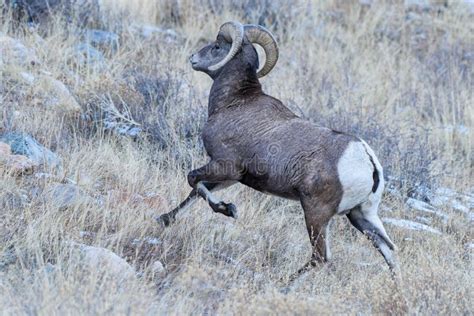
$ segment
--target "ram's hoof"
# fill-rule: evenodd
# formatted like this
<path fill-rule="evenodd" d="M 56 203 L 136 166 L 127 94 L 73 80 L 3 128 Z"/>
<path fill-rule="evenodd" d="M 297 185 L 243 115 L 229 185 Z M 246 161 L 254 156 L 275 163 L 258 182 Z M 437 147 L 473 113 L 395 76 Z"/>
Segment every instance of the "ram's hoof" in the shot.
<path fill-rule="evenodd" d="M 230 203 L 219 202 L 214 209 L 215 212 L 218 212 L 230 217 L 237 218 L 237 210 L 234 204 Z"/>
<path fill-rule="evenodd" d="M 238 217 L 238 214 L 236 206 L 232 203 L 228 203 L 230 204 L 227 204 L 227 208 L 228 210 L 229 216 L 234 218 L 235 219 L 239 218 Z"/>
<path fill-rule="evenodd" d="M 159 216 L 156 219 L 157 222 L 164 227 L 168 227 L 174 220 L 169 214 L 163 214 Z"/>

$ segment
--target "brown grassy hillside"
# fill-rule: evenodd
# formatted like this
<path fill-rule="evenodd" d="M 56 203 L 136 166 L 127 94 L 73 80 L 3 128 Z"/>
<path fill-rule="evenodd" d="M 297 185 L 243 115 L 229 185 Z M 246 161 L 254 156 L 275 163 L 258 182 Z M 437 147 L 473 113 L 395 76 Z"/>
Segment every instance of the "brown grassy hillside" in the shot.
<path fill-rule="evenodd" d="M 3 314 L 170 314 L 174 315 L 193 314 L 380 314 L 384 313 L 457 314 L 473 314 L 473 222 L 474 218 L 473 153 L 474 94 L 474 5 L 466 1 L 359 1 L 224 1 L 78 0 L 69 8 L 55 7 L 30 18 L 10 1 L 0 0 L 0 143 L 10 143 L 14 158 L 0 148 L 0 309 Z M 261 81 L 266 92 L 280 99 L 297 114 L 322 125 L 361 136 L 373 147 L 386 171 L 387 189 L 379 212 L 391 237 L 397 245 L 408 307 L 397 293 L 383 259 L 363 236 L 354 230 L 343 216 L 332 222 L 333 261 L 302 276 L 286 293 L 283 281 L 309 259 L 311 250 L 299 204 L 263 194 L 239 185 L 218 193 L 225 201 L 233 201 L 240 211 L 238 221 L 213 213 L 203 200 L 181 214 L 175 224 L 164 229 L 153 218 L 177 205 L 189 192 L 185 174 L 208 161 L 199 135 L 207 114 L 207 98 L 212 81 L 206 75 L 192 71 L 187 56 L 216 37 L 219 26 L 229 20 L 264 24 L 277 36 L 281 56 L 274 70 Z M 51 151 L 46 162 L 20 149 L 27 134 Z"/>

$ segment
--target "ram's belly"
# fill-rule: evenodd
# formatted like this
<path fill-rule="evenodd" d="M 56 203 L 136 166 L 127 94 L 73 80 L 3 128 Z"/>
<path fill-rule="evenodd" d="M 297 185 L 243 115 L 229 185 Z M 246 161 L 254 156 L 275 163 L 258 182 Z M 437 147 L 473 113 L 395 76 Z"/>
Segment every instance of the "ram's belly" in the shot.
<path fill-rule="evenodd" d="M 299 196 L 298 192 L 290 185 L 275 176 L 273 176 L 269 173 L 260 173 L 246 172 L 240 182 L 243 184 L 263 193 L 269 194 L 289 199 L 298 200 Z"/>

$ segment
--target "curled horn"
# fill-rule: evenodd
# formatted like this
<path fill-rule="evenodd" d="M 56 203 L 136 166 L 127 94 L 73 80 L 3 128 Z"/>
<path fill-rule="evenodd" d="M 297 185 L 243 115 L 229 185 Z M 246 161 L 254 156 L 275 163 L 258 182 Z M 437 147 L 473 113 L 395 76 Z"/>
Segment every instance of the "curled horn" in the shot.
<path fill-rule="evenodd" d="M 270 72 L 276 64 L 279 56 L 279 50 L 275 39 L 271 33 L 265 28 L 261 26 L 252 24 L 250 25 L 244 25 L 244 32 L 250 42 L 255 43 L 259 45 L 264 49 L 266 56 L 266 60 L 264 65 L 260 71 L 258 71 L 257 76 L 260 78 L 264 76 Z"/>
<path fill-rule="evenodd" d="M 223 36 L 227 41 L 232 43 L 231 49 L 225 58 L 219 62 L 207 68 L 211 71 L 215 71 L 221 68 L 235 56 L 242 45 L 243 38 L 244 34 L 244 29 L 242 25 L 238 22 L 227 22 L 220 27 L 219 34 Z"/>

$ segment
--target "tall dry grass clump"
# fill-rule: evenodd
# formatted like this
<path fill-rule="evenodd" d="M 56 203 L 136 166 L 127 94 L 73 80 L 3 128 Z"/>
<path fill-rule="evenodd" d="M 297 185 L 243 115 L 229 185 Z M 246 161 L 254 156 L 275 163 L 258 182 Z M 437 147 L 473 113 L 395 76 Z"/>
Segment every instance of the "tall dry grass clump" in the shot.
<path fill-rule="evenodd" d="M 46 11 L 39 24 L 15 13 L 10 1 L 1 0 L 0 41 L 0 137 L 12 132 L 30 135 L 60 158 L 60 166 L 39 165 L 31 175 L 17 175 L 0 166 L 0 306 L 3 314 L 380 314 L 384 313 L 473 314 L 473 204 L 474 38 L 473 7 L 462 1 L 425 5 L 425 1 L 242 1 L 198 1 L 102 0 L 99 13 L 83 21 L 77 7 Z M 406 304 L 396 289 L 380 256 L 369 247 L 369 242 L 352 229 L 345 218 L 337 218 L 332 225 L 333 261 L 306 274 L 284 292 L 284 280 L 310 258 L 310 249 L 301 208 L 297 203 L 261 194 L 239 185 L 219 194 L 236 204 L 241 215 L 237 221 L 214 214 L 202 200 L 184 213 L 173 226 L 163 229 L 153 219 L 178 204 L 189 192 L 185 174 L 207 160 L 199 135 L 207 116 L 207 98 L 212 80 L 191 70 L 187 57 L 204 43 L 213 40 L 220 25 L 227 20 L 264 24 L 274 33 L 280 46 L 280 60 L 270 75 L 261 80 L 265 91 L 286 103 L 294 112 L 316 123 L 363 137 L 375 150 L 386 171 L 387 188 L 380 212 L 394 241 L 398 245 Z M 6 37 L 23 44 L 27 51 L 17 59 L 16 48 L 7 52 Z M 92 265 L 86 253 L 107 257 L 113 263 Z M 56 80 L 63 84 L 70 93 L 54 97 Z M 110 32 L 103 41 L 96 39 L 93 29 Z M 401 225 L 416 222 L 426 230 Z M 77 102 L 80 111 L 72 110 Z"/>

